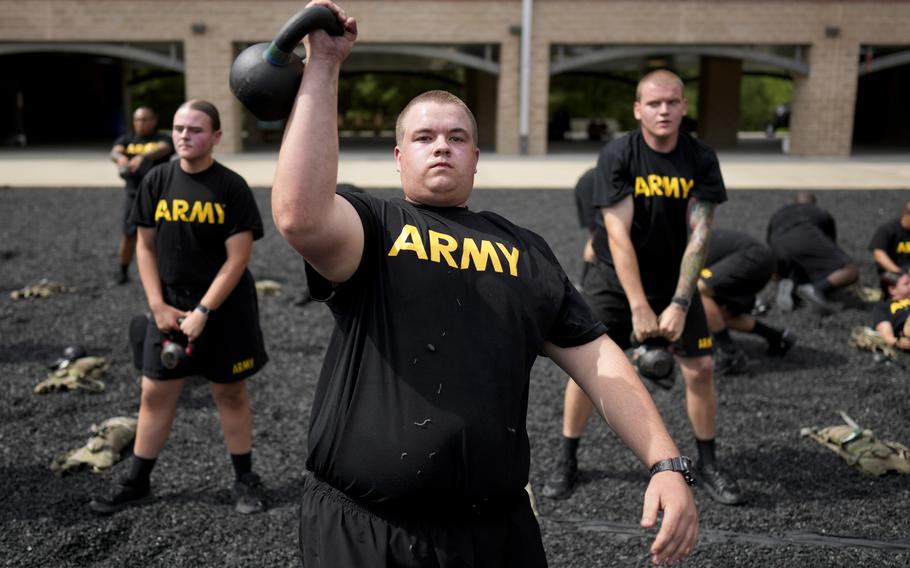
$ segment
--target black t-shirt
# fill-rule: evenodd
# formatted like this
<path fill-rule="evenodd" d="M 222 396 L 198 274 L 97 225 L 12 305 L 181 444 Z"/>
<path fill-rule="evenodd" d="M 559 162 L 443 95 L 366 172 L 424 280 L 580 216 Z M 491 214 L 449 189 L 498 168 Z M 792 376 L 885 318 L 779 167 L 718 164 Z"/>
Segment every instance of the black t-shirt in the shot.
<path fill-rule="evenodd" d="M 227 258 L 226 240 L 233 235 L 248 230 L 252 231 L 254 240 L 263 236 L 263 226 L 259 211 L 250 188 L 242 177 L 217 162 L 202 172 L 195 174 L 186 173 L 180 167 L 180 162 L 176 160 L 152 170 L 143 180 L 130 219 L 141 227 L 156 227 L 157 262 L 161 280 L 167 286 L 194 290 L 207 289 Z"/>
<path fill-rule="evenodd" d="M 598 227 L 603 227 L 603 218 L 598 209 L 593 204 L 595 169 L 591 168 L 582 175 L 577 182 L 574 192 L 579 223 L 579 226 L 590 231 L 594 231 Z"/>
<path fill-rule="evenodd" d="M 881 322 L 890 321 L 895 337 L 903 337 L 903 328 L 907 319 L 910 314 L 910 299 L 905 299 L 901 300 L 888 300 L 877 303 L 872 309 L 873 327 L 877 326 Z"/>
<path fill-rule="evenodd" d="M 144 155 L 156 151 L 163 145 L 171 146 L 171 150 L 168 154 L 150 163 L 146 162 L 134 173 L 125 177 L 128 187 L 138 188 L 142 179 L 154 166 L 168 162 L 173 152 L 173 146 L 170 136 L 156 132 L 148 136 L 142 136 L 131 133 L 123 134 L 115 140 L 114 146 L 123 145 L 126 158 L 130 159 L 138 155 Z"/>
<path fill-rule="evenodd" d="M 910 268 L 910 230 L 905 229 L 900 222 L 899 217 L 879 226 L 870 241 L 868 248 L 871 250 L 880 249 L 886 252 L 891 259 L 902 269 Z M 877 265 L 880 273 L 882 271 L 881 267 Z"/>
<path fill-rule="evenodd" d="M 676 148 L 668 153 L 659 153 L 648 147 L 640 130 L 636 130 L 611 142 L 601 150 L 596 168 L 593 204 L 597 207 L 608 207 L 616 204 L 629 195 L 633 196 L 634 212 L 630 236 L 636 253 L 642 285 L 648 297 L 671 295 L 678 282 L 680 265 L 688 240 L 688 207 L 691 199 L 717 203 L 726 202 L 726 191 L 715 152 L 706 144 L 685 133 L 680 133 Z M 595 234 L 593 246 L 598 258 L 613 268 L 606 229 L 600 227 Z"/>
<path fill-rule="evenodd" d="M 836 243 L 836 225 L 834 219 L 828 212 L 813 204 L 807 203 L 791 203 L 780 208 L 772 217 L 769 222 L 767 232 L 767 242 L 771 242 L 775 236 L 782 235 L 792 230 L 804 227 L 815 227 Z"/>
<path fill-rule="evenodd" d="M 761 243 L 749 235 L 738 231 L 726 229 L 712 229 L 709 242 L 709 246 L 705 262 L 705 266 L 710 266 L 722 259 L 735 254 L 747 254 L 753 251 L 759 253 L 770 254 L 770 251 Z"/>
<path fill-rule="evenodd" d="M 352 278 L 334 288 L 307 264 L 308 283 L 314 298 L 326 300 L 336 323 L 322 369 L 312 409 L 307 466 L 317 476 L 356 499 L 371 503 L 427 504 L 508 495 L 520 490 L 528 481 L 529 447 L 526 425 L 530 369 L 546 341 L 564 347 L 586 344 L 605 332 L 565 274 L 543 239 L 495 214 L 459 208 L 417 206 L 400 199 L 385 201 L 366 194 L 345 194 L 362 219 L 365 239 L 362 261 Z"/>

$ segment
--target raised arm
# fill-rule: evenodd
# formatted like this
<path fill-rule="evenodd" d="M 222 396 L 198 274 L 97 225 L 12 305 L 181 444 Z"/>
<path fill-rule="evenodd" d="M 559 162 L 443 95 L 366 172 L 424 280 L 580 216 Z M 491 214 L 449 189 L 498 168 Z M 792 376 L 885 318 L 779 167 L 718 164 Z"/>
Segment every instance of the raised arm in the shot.
<path fill-rule="evenodd" d="M 547 342 L 543 352 L 572 377 L 585 392 L 608 424 L 648 469 L 660 460 L 680 456 L 679 451 L 666 429 L 655 405 L 622 351 L 604 335 L 588 344 L 571 348 L 560 348 Z M 698 533 L 698 515 L 692 494 L 680 473 L 669 471 L 653 474 L 645 494 L 641 524 L 645 529 L 655 525 L 659 511 L 663 511 L 662 525 L 650 549 L 653 562 L 676 561 L 689 555 L 696 542 Z"/>
<path fill-rule="evenodd" d="M 658 335 L 658 320 L 646 297 L 641 280 L 640 270 L 636 253 L 630 237 L 634 211 L 633 196 L 628 196 L 612 206 L 601 209 L 608 236 L 609 247 L 619 281 L 629 301 L 634 333 L 639 340 Z"/>
<path fill-rule="evenodd" d="M 307 60 L 303 79 L 282 140 L 272 192 L 272 213 L 278 231 L 321 275 L 333 282 L 343 282 L 352 276 L 359 264 L 364 244 L 363 227 L 357 212 L 349 202 L 335 194 L 339 156 L 337 124 L 338 108 L 338 89 L 340 66 L 349 54 L 357 37 L 357 23 L 335 5 L 325 0 L 315 0 L 307 5 L 322 4 L 335 12 L 345 29 L 344 36 L 332 37 L 320 30 L 312 32 L 305 38 Z"/>
<path fill-rule="evenodd" d="M 672 302 L 664 310 L 660 316 L 660 328 L 663 335 L 672 341 L 677 341 L 682 334 L 689 304 L 697 288 L 697 281 L 707 255 L 710 232 L 716 204 L 712 202 L 695 200 L 692 204 L 690 215 L 690 235 L 681 262 L 679 278 Z"/>

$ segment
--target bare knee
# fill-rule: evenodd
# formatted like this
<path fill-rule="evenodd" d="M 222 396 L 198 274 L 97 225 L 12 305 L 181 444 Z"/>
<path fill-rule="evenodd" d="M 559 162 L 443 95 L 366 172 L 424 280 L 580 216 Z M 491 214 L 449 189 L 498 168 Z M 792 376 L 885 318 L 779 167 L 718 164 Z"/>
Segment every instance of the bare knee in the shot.
<path fill-rule="evenodd" d="M 248 406 L 249 403 L 245 386 L 245 381 L 228 384 L 211 384 L 211 391 L 216 404 L 219 408 L 238 409 Z"/>
<path fill-rule="evenodd" d="M 713 382 L 713 358 L 709 355 L 706 356 L 677 359 L 680 370 L 687 385 L 693 387 L 708 385 Z"/>

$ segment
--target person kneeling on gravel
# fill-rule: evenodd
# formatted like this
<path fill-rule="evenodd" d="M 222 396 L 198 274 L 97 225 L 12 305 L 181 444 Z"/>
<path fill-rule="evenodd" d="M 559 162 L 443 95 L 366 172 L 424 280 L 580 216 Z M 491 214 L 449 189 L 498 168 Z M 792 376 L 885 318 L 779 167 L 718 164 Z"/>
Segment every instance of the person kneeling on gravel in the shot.
<path fill-rule="evenodd" d="M 151 500 L 150 474 L 171 431 L 180 394 L 188 376 L 201 375 L 208 379 L 236 476 L 232 491 L 237 512 L 248 514 L 264 510 L 260 477 L 252 471 L 252 417 L 244 380 L 258 372 L 268 360 L 259 323 L 258 301 L 253 278 L 247 268 L 254 241 L 263 235 L 262 220 L 250 188 L 242 177 L 215 161 L 211 152 L 221 137 L 219 111 L 209 102 L 192 99 L 178 108 L 173 121 L 173 142 L 180 159 L 152 170 L 142 182 L 132 214 L 138 229 L 137 264 L 150 311 L 142 353 L 142 388 L 137 431 L 129 474 L 106 495 L 94 497 L 89 506 L 95 513 L 108 514 Z"/>
<path fill-rule="evenodd" d="M 778 288 L 777 303 L 782 312 L 793 309 L 792 295 L 795 286 L 796 296 L 806 302 L 822 315 L 829 315 L 840 310 L 841 306 L 830 299 L 831 292 L 857 283 L 859 276 L 858 268 L 847 253 L 838 246 L 835 220 L 828 212 L 816 205 L 816 198 L 811 192 L 802 191 L 797 194 L 795 202 L 780 208 L 770 219 L 767 229 L 767 243 L 780 261 L 790 272 L 782 275 Z"/>
<path fill-rule="evenodd" d="M 796 342 L 796 336 L 788 329 L 778 329 L 758 321 L 751 313 L 756 301 L 756 294 L 762 290 L 770 279 L 775 269 L 776 263 L 773 253 L 764 245 L 747 234 L 727 229 L 716 229 L 711 236 L 704 268 L 701 270 L 697 285 L 712 336 L 718 347 L 714 355 L 714 370 L 717 375 L 731 375 L 743 372 L 747 364 L 746 354 L 730 335 L 729 329 L 762 336 L 768 342 L 767 355 L 772 356 L 784 356 Z"/>

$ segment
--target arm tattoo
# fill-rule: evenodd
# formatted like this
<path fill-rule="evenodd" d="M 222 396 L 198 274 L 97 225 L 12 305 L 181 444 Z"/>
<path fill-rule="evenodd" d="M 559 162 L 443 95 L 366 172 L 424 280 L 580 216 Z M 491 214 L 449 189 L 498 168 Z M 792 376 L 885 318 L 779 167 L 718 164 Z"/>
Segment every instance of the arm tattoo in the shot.
<path fill-rule="evenodd" d="M 693 201 L 690 216 L 691 233 L 681 262 L 680 273 L 675 295 L 683 298 L 690 299 L 695 291 L 696 283 L 700 272 L 703 267 L 707 254 L 710 231 L 716 206 L 715 202 Z"/>

